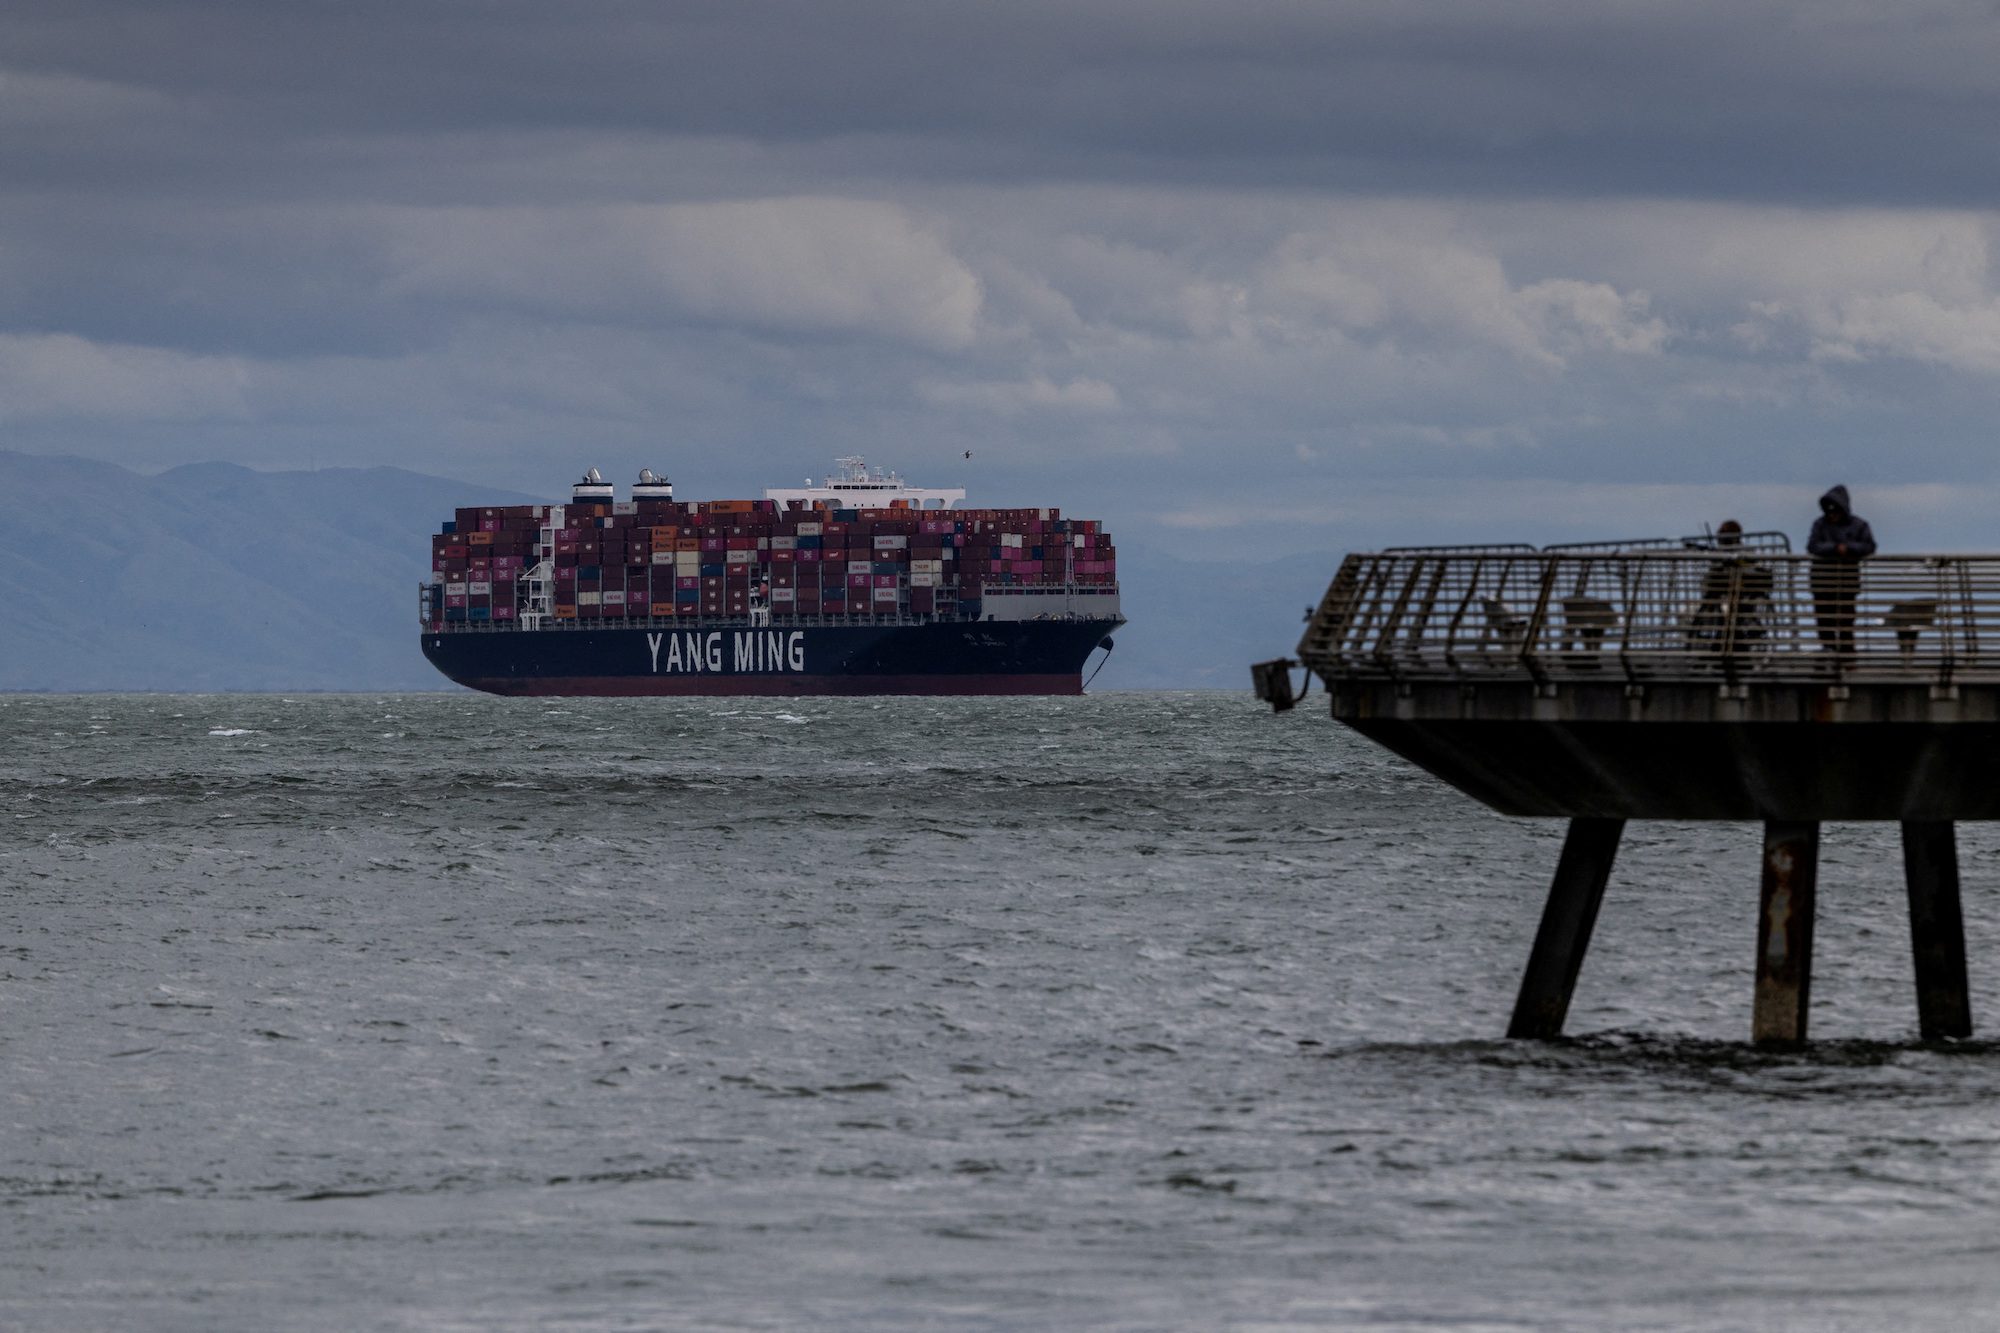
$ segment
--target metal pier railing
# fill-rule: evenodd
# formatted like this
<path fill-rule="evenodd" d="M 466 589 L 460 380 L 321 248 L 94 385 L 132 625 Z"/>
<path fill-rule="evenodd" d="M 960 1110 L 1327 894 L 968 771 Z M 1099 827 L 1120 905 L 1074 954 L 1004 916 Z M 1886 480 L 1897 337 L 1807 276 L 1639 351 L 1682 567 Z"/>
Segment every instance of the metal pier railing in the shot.
<path fill-rule="evenodd" d="M 1756 546 L 1694 550 L 1609 543 L 1599 548 L 1413 548 L 1347 556 L 1313 616 L 1297 651 L 1300 660 L 1324 679 L 1394 679 L 1675 680 L 1713 677 L 1727 682 L 1795 678 L 1889 679 L 1946 684 L 1964 680 L 2000 681 L 2000 555 L 1892 555 L 1839 565 Z"/>

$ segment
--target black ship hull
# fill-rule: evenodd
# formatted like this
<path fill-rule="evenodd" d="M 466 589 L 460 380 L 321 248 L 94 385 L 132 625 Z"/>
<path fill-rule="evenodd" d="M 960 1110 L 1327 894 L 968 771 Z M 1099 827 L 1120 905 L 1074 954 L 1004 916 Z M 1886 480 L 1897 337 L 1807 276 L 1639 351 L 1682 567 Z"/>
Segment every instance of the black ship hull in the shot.
<path fill-rule="evenodd" d="M 1118 620 L 1020 620 L 869 625 L 701 625 L 663 621 L 612 628 L 425 631 L 422 652 L 443 674 L 464 686 L 501 695 L 694 696 L 751 695 L 1074 695 L 1082 693 L 1082 669 Z"/>

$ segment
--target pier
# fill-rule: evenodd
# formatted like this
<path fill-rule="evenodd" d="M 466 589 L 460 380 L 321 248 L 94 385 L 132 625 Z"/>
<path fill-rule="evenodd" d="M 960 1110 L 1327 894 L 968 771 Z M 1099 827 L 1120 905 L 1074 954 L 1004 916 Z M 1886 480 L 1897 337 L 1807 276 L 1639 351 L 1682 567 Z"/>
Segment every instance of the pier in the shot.
<path fill-rule="evenodd" d="M 1764 825 L 1751 1031 L 1758 1044 L 1793 1044 L 1807 1039 L 1821 823 L 1889 819 L 1901 824 L 1919 1031 L 1925 1039 L 1964 1038 L 1972 1032 L 1954 823 L 2000 818 L 2000 555 L 1877 556 L 1834 575 L 1769 535 L 1729 549 L 1673 541 L 1543 549 L 1524 547 L 1411 548 L 1348 556 L 1309 621 L 1297 658 L 1326 685 L 1333 717 L 1505 815 L 1566 817 L 1570 824 L 1507 1032 L 1518 1039 L 1559 1036 L 1628 819 L 1761 821 Z M 1288 662 L 1258 667 L 1260 695 L 1289 706 Z"/>

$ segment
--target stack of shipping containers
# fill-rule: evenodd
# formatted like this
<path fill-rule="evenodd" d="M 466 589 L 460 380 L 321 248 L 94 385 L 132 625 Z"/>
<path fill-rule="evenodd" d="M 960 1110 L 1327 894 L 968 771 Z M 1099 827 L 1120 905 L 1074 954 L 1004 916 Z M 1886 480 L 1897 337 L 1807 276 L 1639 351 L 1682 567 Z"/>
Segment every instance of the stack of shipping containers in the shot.
<path fill-rule="evenodd" d="M 984 588 L 1116 584 L 1115 548 L 1095 520 L 1064 520 L 1054 509 L 846 509 L 771 500 L 694 503 L 648 500 L 566 505 L 545 553 L 540 540 L 552 514 L 548 505 L 461 509 L 432 540 L 434 582 L 429 614 L 433 622 L 515 621 L 527 606 L 529 573 L 546 553 L 554 564 L 553 615 L 560 620 L 747 619 L 754 601 L 767 606 L 774 622 L 812 617 L 915 619 L 976 617 Z"/>
<path fill-rule="evenodd" d="M 458 509 L 454 521 L 446 523 L 442 533 L 432 537 L 433 577 L 437 589 L 433 594 L 433 619 L 451 621 L 509 621 L 515 619 L 526 572 L 539 562 L 538 547 L 541 524 L 534 507 L 518 506 L 505 509 Z"/>

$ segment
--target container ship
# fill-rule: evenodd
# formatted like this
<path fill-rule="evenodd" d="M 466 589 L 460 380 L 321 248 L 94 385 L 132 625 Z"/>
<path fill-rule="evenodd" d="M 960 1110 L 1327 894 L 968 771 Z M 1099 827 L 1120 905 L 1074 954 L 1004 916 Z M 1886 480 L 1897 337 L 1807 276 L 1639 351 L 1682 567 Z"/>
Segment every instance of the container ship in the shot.
<path fill-rule="evenodd" d="M 623 501 L 594 468 L 576 484 L 569 504 L 458 509 L 432 538 L 432 579 L 419 588 L 423 653 L 448 678 L 475 689 L 504 695 L 1079 695 L 1085 667 L 1122 623 L 1114 546 L 1098 521 L 1063 518 L 1057 509 L 967 509 L 964 490 L 917 488 L 856 458 L 843 458 L 821 485 L 769 489 L 762 500 L 677 501 L 669 480 L 645 470 Z"/>

